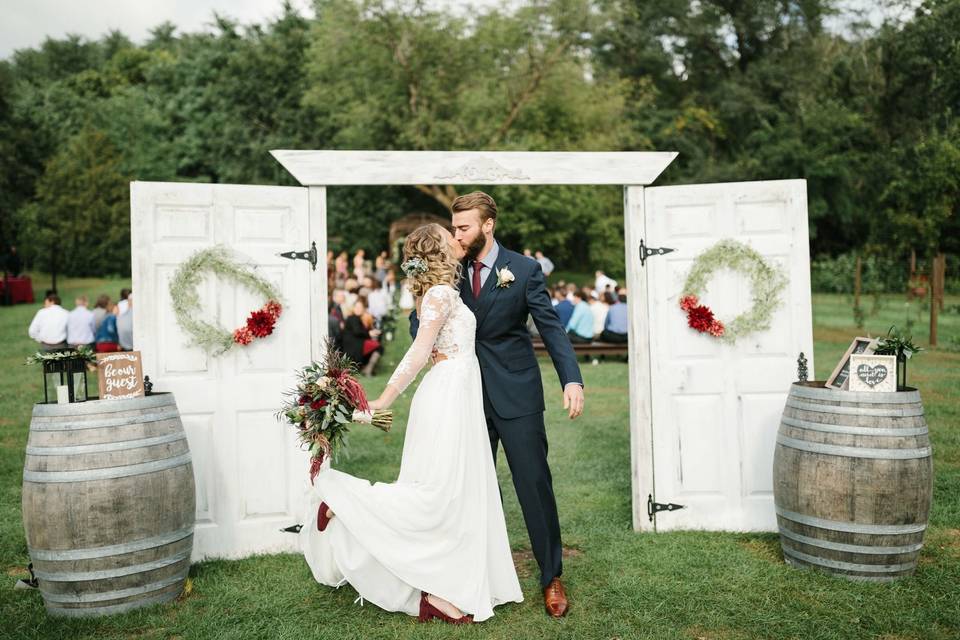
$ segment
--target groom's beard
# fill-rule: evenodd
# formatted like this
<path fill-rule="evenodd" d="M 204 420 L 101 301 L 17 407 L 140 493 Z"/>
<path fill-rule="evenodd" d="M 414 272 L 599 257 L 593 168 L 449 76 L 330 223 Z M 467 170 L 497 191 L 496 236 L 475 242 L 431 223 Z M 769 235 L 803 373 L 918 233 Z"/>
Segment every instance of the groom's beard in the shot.
<path fill-rule="evenodd" d="M 480 252 L 482 251 L 486 244 L 485 236 L 481 233 L 465 248 L 465 257 L 470 261 L 475 261 Z"/>

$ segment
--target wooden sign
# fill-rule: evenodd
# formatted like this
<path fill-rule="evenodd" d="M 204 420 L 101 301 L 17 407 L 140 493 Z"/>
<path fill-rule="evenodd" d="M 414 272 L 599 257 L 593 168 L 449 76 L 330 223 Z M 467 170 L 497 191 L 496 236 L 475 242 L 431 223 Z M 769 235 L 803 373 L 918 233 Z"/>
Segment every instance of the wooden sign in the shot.
<path fill-rule="evenodd" d="M 857 337 L 852 342 L 826 382 L 825 386 L 831 388 L 842 390 L 849 390 L 850 358 L 853 354 L 872 354 L 878 343 L 878 338 Z"/>
<path fill-rule="evenodd" d="M 144 386 L 141 359 L 139 351 L 131 351 L 127 352 L 105 353 L 97 353 L 97 365 L 100 399 L 124 399 L 144 396 Z"/>
<path fill-rule="evenodd" d="M 888 355 L 859 355 L 855 354 L 850 357 L 849 391 L 896 392 L 896 356 Z"/>

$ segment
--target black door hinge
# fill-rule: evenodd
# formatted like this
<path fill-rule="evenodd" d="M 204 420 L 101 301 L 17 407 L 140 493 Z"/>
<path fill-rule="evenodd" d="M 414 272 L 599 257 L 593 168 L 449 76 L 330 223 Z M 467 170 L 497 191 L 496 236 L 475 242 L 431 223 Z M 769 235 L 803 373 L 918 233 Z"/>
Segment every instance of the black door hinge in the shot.
<path fill-rule="evenodd" d="M 658 503 L 653 501 L 652 495 L 648 495 L 647 511 L 650 521 L 653 522 L 655 514 L 664 511 L 673 511 L 685 508 L 685 505 L 681 505 L 672 503 Z"/>
<path fill-rule="evenodd" d="M 641 239 L 639 248 L 641 265 L 645 266 L 646 259 L 654 255 L 662 255 L 676 250 L 672 248 L 654 248 L 646 246 L 643 239 Z"/>
<path fill-rule="evenodd" d="M 282 257 L 294 260 L 301 259 L 309 261 L 313 270 L 315 271 L 318 258 L 317 252 L 316 243 L 312 241 L 310 250 L 300 252 L 294 251 L 282 252 L 284 253 L 277 254 Z"/>

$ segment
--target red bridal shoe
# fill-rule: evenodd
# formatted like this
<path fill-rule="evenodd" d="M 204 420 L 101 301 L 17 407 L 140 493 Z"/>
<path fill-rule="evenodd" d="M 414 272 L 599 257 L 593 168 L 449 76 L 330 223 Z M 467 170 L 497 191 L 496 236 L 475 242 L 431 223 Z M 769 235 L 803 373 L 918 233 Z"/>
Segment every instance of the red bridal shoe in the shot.
<path fill-rule="evenodd" d="M 318 531 L 323 532 L 326 528 L 329 523 L 331 518 L 326 515 L 329 508 L 325 502 L 321 502 L 318 511 L 317 521 L 317 525 Z"/>
<path fill-rule="evenodd" d="M 431 604 L 426 593 L 422 591 L 421 594 L 419 617 L 419 622 L 427 622 L 434 618 L 437 618 L 444 622 L 451 624 L 473 624 L 473 616 L 465 614 L 459 618 L 452 618 Z"/>

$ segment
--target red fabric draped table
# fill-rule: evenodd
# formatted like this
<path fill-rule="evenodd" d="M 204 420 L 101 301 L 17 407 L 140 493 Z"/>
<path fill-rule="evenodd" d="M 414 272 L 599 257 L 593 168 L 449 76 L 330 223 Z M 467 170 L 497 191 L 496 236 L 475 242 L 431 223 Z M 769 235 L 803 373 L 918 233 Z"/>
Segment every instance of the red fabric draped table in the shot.
<path fill-rule="evenodd" d="M 0 301 L 5 300 L 6 294 L 6 286 L 9 286 L 11 295 L 11 304 L 24 303 L 33 303 L 35 302 L 31 279 L 28 277 L 12 277 L 7 279 L 0 278 Z"/>

